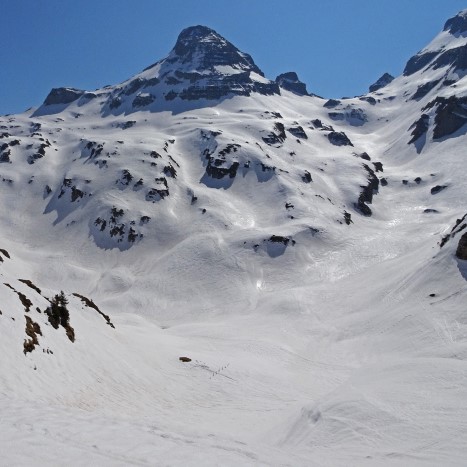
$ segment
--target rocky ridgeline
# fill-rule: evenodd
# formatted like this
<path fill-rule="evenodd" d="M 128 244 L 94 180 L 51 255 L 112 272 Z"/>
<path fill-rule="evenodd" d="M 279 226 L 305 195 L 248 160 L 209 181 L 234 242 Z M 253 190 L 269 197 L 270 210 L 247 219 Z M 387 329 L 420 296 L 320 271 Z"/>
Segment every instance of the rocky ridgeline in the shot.
<path fill-rule="evenodd" d="M 99 92 L 107 97 L 104 109 L 111 113 L 118 113 L 124 108 L 136 111 L 150 107 L 156 100 L 169 102 L 178 99 L 185 101 L 216 100 L 237 95 L 248 96 L 254 93 L 265 95 L 280 94 L 280 86 L 277 82 L 264 79 L 264 74 L 256 65 L 250 55 L 240 51 L 232 44 L 213 30 L 204 26 L 194 26 L 186 29 L 181 32 L 174 47 L 168 57 L 145 69 L 140 75 L 121 86 L 115 87 L 109 91 Z M 44 106 L 63 106 L 79 100 L 80 104 L 85 104 L 95 98 L 97 94 L 71 88 L 54 88 L 44 102 Z"/>

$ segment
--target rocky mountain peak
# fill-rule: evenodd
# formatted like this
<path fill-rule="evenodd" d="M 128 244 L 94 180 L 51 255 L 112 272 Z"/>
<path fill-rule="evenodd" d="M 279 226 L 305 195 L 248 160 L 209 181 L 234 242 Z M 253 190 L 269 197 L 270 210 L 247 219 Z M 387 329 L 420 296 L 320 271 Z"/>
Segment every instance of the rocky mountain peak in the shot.
<path fill-rule="evenodd" d="M 280 86 L 275 82 L 264 78 L 264 74 L 254 62 L 250 55 L 241 51 L 218 33 L 209 27 L 198 25 L 184 29 L 179 35 L 175 45 L 167 57 L 151 65 L 124 83 L 99 90 L 106 100 L 101 110 L 104 115 L 113 114 L 130 113 L 141 110 L 159 111 L 175 107 L 172 101 L 185 101 L 190 108 L 203 105 L 204 100 L 220 100 L 238 95 L 247 96 L 256 93 L 267 95 L 280 94 Z M 96 98 L 96 94 L 70 88 L 54 88 L 35 115 L 42 115 L 61 110 L 67 105 L 80 99 L 80 105 L 84 105 Z"/>
<path fill-rule="evenodd" d="M 457 34 L 463 34 L 467 33 L 467 9 L 461 11 L 455 16 L 451 18 L 446 22 L 443 30 L 448 32 L 454 35 Z"/>
<path fill-rule="evenodd" d="M 281 74 L 277 76 L 275 80 L 278 85 L 282 88 L 292 92 L 299 95 L 309 95 L 306 88 L 306 84 L 299 80 L 298 76 L 296 72 L 287 72 Z"/>
<path fill-rule="evenodd" d="M 280 94 L 279 86 L 275 82 L 265 79 L 262 71 L 256 65 L 250 55 L 241 51 L 214 30 L 205 26 L 198 25 L 184 29 L 180 34 L 174 47 L 167 57 L 146 68 L 143 72 L 114 90 L 108 100 L 109 104 L 107 108 L 112 114 L 152 108 L 159 110 L 172 107 L 173 100 L 191 101 L 191 106 L 203 100 L 219 100 L 237 95 L 248 96 L 252 93 L 259 93 L 265 95 Z"/>
<path fill-rule="evenodd" d="M 250 55 L 242 52 L 231 43 L 211 28 L 199 25 L 186 28 L 181 32 L 173 49 L 167 60 L 171 63 L 190 64 L 193 70 L 202 71 L 204 70 L 215 71 L 217 67 L 224 67 L 228 66 L 236 70 L 252 71 L 264 77 L 262 72 L 256 65 Z"/>
<path fill-rule="evenodd" d="M 369 92 L 374 92 L 386 86 L 394 80 L 393 76 L 386 72 L 373 84 L 369 87 Z"/>

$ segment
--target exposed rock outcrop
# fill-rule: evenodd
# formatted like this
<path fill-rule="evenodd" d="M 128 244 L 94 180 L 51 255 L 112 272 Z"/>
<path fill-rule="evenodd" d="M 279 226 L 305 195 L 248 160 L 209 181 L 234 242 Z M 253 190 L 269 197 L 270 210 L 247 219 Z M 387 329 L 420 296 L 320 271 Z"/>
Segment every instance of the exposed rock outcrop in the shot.
<path fill-rule="evenodd" d="M 464 233 L 460 239 L 458 245 L 456 252 L 456 256 L 460 259 L 463 260 L 467 260 L 467 233 Z"/>
<path fill-rule="evenodd" d="M 333 131 L 328 134 L 328 138 L 331 144 L 335 145 L 336 146 L 353 146 L 353 145 L 350 140 L 344 132 L 339 132 Z"/>
<path fill-rule="evenodd" d="M 454 35 L 458 34 L 467 33 L 467 10 L 463 10 L 452 18 L 448 19 L 445 25 L 443 30 L 448 32 Z"/>
<path fill-rule="evenodd" d="M 373 199 L 373 195 L 378 192 L 379 184 L 379 180 L 374 171 L 367 165 L 363 163 L 363 167 L 364 167 L 368 174 L 368 184 L 364 186 L 361 186 L 362 190 L 357 201 L 355 204 L 355 208 L 360 211 L 363 215 L 368 216 L 372 216 L 372 211 L 367 204 L 371 204 Z"/>
<path fill-rule="evenodd" d="M 45 105 L 68 104 L 76 100 L 84 94 L 86 91 L 73 88 L 60 87 L 62 88 L 53 88 L 45 99 L 44 104 Z"/>
<path fill-rule="evenodd" d="M 441 248 L 448 242 L 462 232 L 463 234 L 459 242 L 456 252 L 456 256 L 461 259 L 467 259 L 466 249 L 467 247 L 467 232 L 464 232 L 467 229 L 467 212 L 462 218 L 456 219 L 454 225 L 449 233 L 443 236 L 439 244 L 440 248 Z"/>
<path fill-rule="evenodd" d="M 369 90 L 370 92 L 374 92 L 386 86 L 391 83 L 394 79 L 394 77 L 388 73 L 384 73 L 376 82 L 371 85 L 370 84 Z"/>
<path fill-rule="evenodd" d="M 425 106 L 422 110 L 425 111 L 436 107 L 435 112 L 433 136 L 433 139 L 439 139 L 451 135 L 461 128 L 467 121 L 467 96 L 463 97 L 451 96 L 448 98 L 442 97 L 438 97 Z"/>
<path fill-rule="evenodd" d="M 290 91 L 298 95 L 309 95 L 306 88 L 306 84 L 300 81 L 297 74 L 294 72 L 287 72 L 282 74 L 281 74 L 276 77 L 275 82 L 282 88 L 288 91 Z"/>
<path fill-rule="evenodd" d="M 422 114 L 419 120 L 412 124 L 410 128 L 408 129 L 414 129 L 413 130 L 411 134 L 412 137 L 408 143 L 409 144 L 415 143 L 418 139 L 426 133 L 429 127 L 429 119 L 430 121 L 429 115 L 425 114 Z"/>

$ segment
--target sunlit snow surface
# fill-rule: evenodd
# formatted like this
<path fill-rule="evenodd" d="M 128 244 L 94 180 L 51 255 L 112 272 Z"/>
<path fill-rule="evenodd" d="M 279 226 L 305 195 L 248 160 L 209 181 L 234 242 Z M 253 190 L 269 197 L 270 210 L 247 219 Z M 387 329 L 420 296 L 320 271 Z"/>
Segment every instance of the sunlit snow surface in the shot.
<path fill-rule="evenodd" d="M 18 295 L 8 288 L 2 289 L 0 324 L 0 464 L 5 465 L 144 465 L 419 466 L 464 465 L 467 457 L 467 266 L 454 258 L 455 240 L 439 249 L 439 241 L 466 212 L 465 131 L 433 143 L 430 129 L 421 152 L 412 144 L 408 130 L 434 95 L 416 101 L 407 99 L 427 77 L 420 72 L 411 78 L 399 77 L 375 96 L 376 106 L 356 98 L 342 101 L 341 111 L 348 105 L 364 110 L 368 121 L 360 126 L 330 118 L 321 98 L 296 95 L 235 97 L 221 102 L 172 103 L 172 111 L 142 111 L 102 117 L 99 96 L 87 104 L 72 103 L 59 113 L 32 117 L 34 111 L 0 120 L 21 144 L 12 148 L 11 162 L 0 165 L 1 185 L 0 246 L 11 254 L 0 265 L 1 280 L 27 295 L 34 303 L 28 315 L 42 324 L 38 348 L 23 355 L 25 312 Z M 383 165 L 388 184 L 373 198 L 371 218 L 362 216 L 353 208 L 366 177 L 362 159 L 353 155 L 364 152 Z M 48 326 L 43 312 L 50 296 L 63 289 L 70 300 L 70 320 L 76 334 L 75 344 Z M 124 210 L 127 224 L 133 219 L 143 237 L 132 244 L 102 234 L 94 221 L 114 207 Z M 240 163 L 236 178 L 207 178 L 203 149 L 218 150 L 230 144 L 240 144 L 234 160 Z M 144 198 L 170 156 L 178 163 L 176 178 L 167 177 L 170 196 L 154 202 Z M 32 121 L 41 123 L 40 133 L 51 142 L 44 157 L 28 165 L 29 144 L 37 144 L 30 131 Z M 345 133 L 355 146 L 333 147 L 325 132 L 310 123 L 316 119 Z M 115 153 L 101 169 L 82 149 L 87 141 L 104 143 L 105 152 Z M 58 196 L 64 177 L 78 182 L 81 190 L 91 194 L 74 202 Z M 284 124 L 288 138 L 281 144 L 268 145 L 263 141 L 278 120 Z M 115 329 L 73 295 L 73 291 L 92 298 L 111 319 Z M 465 78 L 440 93 L 462 95 L 467 91 Z M 309 139 L 296 139 L 287 128 L 302 125 Z M 274 234 L 295 240 L 286 246 L 267 241 Z M 42 289 L 41 296 L 17 279 L 29 279 Z M 121 180 L 124 168 L 135 177 L 129 187 Z M 162 155 L 153 167 L 148 155 L 153 150 Z M 343 223 L 343 210 L 352 214 L 353 225 Z M 434 185 L 449 186 L 437 195 L 429 194 Z M 142 177 L 145 181 L 143 192 L 132 186 Z M 261 169 L 261 163 L 276 167 L 274 174 Z M 311 173 L 312 183 L 301 180 L 305 169 Z M 221 133 L 210 140 L 204 136 L 210 131 Z M 145 215 L 152 219 L 145 225 L 138 220 Z M 129 129 L 121 128 L 128 121 L 136 122 Z"/>

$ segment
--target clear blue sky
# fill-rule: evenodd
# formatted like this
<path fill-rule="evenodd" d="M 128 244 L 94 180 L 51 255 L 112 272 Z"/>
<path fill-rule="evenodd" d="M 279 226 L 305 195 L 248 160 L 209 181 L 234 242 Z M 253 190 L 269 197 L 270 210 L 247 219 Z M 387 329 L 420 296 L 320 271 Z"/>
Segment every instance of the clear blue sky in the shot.
<path fill-rule="evenodd" d="M 0 114 L 19 112 L 41 103 L 52 87 L 69 86 L 91 90 L 104 85 L 121 82 L 167 54 L 173 46 L 180 31 L 187 26 L 202 24 L 213 28 L 243 51 L 250 53 L 259 67 L 272 79 L 281 72 L 296 71 L 312 92 L 328 98 L 362 94 L 385 70 L 395 75 L 400 74 L 408 58 L 426 45 L 442 28 L 446 20 L 467 6 L 467 1 L 447 0 L 190 0 L 1 0 L 0 57 Z"/>

